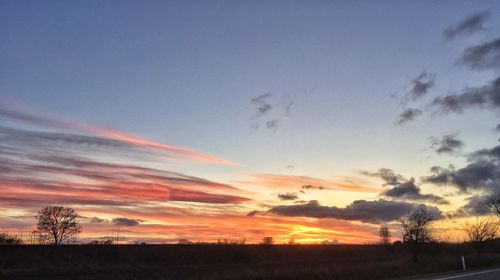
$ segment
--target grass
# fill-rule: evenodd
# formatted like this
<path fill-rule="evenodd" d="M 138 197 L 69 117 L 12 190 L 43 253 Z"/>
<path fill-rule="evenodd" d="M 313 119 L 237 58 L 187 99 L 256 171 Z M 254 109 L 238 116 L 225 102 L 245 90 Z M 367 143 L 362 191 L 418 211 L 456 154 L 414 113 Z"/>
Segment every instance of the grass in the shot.
<path fill-rule="evenodd" d="M 460 256 L 465 255 L 470 269 L 500 264 L 500 247 L 496 243 L 488 245 L 480 258 L 475 254 L 473 249 L 465 245 L 429 245 L 422 249 L 418 261 L 414 261 L 410 250 L 403 246 L 347 245 L 278 245 L 272 246 L 250 245 L 91 245 L 67 245 L 61 246 L 17 245 L 0 247 L 0 279 L 138 279 L 201 279 L 205 280 L 244 279 L 252 280 L 263 279 L 386 279 L 461 270 Z"/>

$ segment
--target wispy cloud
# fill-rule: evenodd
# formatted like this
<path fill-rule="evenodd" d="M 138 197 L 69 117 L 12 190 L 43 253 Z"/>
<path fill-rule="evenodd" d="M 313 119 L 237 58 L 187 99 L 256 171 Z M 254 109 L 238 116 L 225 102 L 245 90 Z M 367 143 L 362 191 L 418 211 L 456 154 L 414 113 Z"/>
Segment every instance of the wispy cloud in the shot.
<path fill-rule="evenodd" d="M 464 145 L 463 141 L 457 138 L 457 135 L 444 135 L 441 139 L 431 138 L 431 148 L 435 150 L 436 153 L 441 154 L 446 154 L 453 155 L 457 154 Z"/>
<path fill-rule="evenodd" d="M 136 226 L 143 222 L 142 220 L 125 218 L 126 217 L 121 217 L 123 218 L 114 218 L 112 221 L 113 225 L 124 226 L 130 227 L 131 226 Z"/>
<path fill-rule="evenodd" d="M 290 95 L 285 95 L 280 98 L 276 98 L 270 93 L 266 93 L 254 97 L 249 100 L 251 104 L 256 107 L 255 113 L 252 119 L 261 119 L 262 123 L 256 123 L 253 127 L 256 131 L 261 126 L 272 131 L 272 132 L 276 132 L 280 127 L 284 119 L 290 117 L 292 108 L 296 102 L 292 101 Z"/>
<path fill-rule="evenodd" d="M 296 193 L 290 192 L 288 193 L 282 193 L 278 194 L 278 198 L 281 200 L 287 201 L 290 200 L 294 200 L 298 199 L 298 194 Z"/>
<path fill-rule="evenodd" d="M 174 156 L 200 161 L 220 164 L 233 165 L 239 165 L 236 163 L 219 158 L 195 152 L 186 148 L 159 143 L 111 129 L 79 123 L 66 122 L 38 116 L 10 109 L 0 104 L 0 118 L 12 121 L 16 121 L 44 127 L 82 131 L 113 140 L 120 141 L 113 144 L 119 143 L 119 142 L 140 147 L 155 149 L 162 151 Z M 106 141 L 101 138 L 101 144 Z M 50 136 L 53 137 L 57 135 L 53 134 Z M 106 142 L 111 143 L 111 141 Z"/>
<path fill-rule="evenodd" d="M 496 68 L 500 68 L 500 38 L 495 38 L 495 39 L 473 46 L 466 48 L 462 56 L 459 60 L 462 64 L 471 69 L 478 70 Z"/>
<path fill-rule="evenodd" d="M 420 74 L 414 79 L 412 81 L 412 87 L 409 93 L 409 98 L 413 100 L 416 100 L 426 95 L 431 88 L 435 86 L 435 75 L 433 74 L 428 73 L 425 71 Z"/>
<path fill-rule="evenodd" d="M 358 192 L 378 192 L 377 188 L 359 183 L 356 183 L 354 178 L 337 178 L 328 180 L 306 176 L 301 176 L 263 173 L 255 173 L 250 175 L 249 173 L 250 179 L 246 181 L 242 181 L 234 182 L 239 184 L 257 186 L 262 188 L 279 190 L 296 191 L 312 189 L 333 190 L 340 190 Z"/>
<path fill-rule="evenodd" d="M 400 125 L 413 121 L 422 114 L 422 111 L 420 109 L 408 108 L 407 108 L 400 114 L 398 120 L 397 119 L 397 124 Z"/>
<path fill-rule="evenodd" d="M 462 20 L 456 24 L 452 25 L 445 29 L 443 33 L 446 38 L 451 40 L 459 36 L 469 35 L 477 32 L 485 30 L 483 25 L 486 20 L 490 18 L 490 13 L 486 11 L 482 11 L 473 14 Z"/>

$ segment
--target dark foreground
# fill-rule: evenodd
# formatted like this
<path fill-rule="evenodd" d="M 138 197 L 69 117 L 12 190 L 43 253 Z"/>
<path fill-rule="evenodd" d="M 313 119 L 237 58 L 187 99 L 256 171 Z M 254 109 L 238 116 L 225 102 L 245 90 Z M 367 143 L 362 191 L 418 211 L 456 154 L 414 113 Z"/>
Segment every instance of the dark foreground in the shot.
<path fill-rule="evenodd" d="M 500 249 L 492 244 L 480 257 L 476 256 L 472 249 L 464 245 L 430 245 L 422 250 L 418 262 L 414 262 L 411 252 L 405 246 L 393 246 L 387 247 L 366 245 L 362 246 L 340 245 L 335 246 L 305 245 L 277 245 L 273 246 L 243 245 L 226 246 L 214 245 L 108 245 L 27 246 L 0 246 L 0 279 L 121 279 L 221 279 L 385 279 L 457 271 L 461 269 L 460 255 L 465 255 L 469 268 L 500 265 Z"/>
<path fill-rule="evenodd" d="M 500 279 L 500 268 L 492 268 L 494 269 L 479 270 L 477 271 L 465 272 L 457 274 L 447 275 L 443 275 L 430 278 L 424 278 L 420 280 L 453 280 L 451 279 L 458 280 L 496 280 Z"/>

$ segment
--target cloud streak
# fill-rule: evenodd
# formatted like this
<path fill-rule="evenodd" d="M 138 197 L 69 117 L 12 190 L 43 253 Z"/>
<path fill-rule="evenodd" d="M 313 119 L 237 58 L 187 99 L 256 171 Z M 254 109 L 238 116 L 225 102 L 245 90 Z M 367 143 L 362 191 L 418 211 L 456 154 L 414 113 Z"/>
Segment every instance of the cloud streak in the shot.
<path fill-rule="evenodd" d="M 454 25 L 450 26 L 444 30 L 443 35 L 449 40 L 456 38 L 456 37 L 468 35 L 481 31 L 486 30 L 483 26 L 484 22 L 490 17 L 490 12 L 481 11 L 483 12 L 478 12 L 471 15 Z"/>
<path fill-rule="evenodd" d="M 27 123 L 34 125 L 52 128 L 76 130 L 94 134 L 96 135 L 139 147 L 149 148 L 162 151 L 172 155 L 204 162 L 238 166 L 239 164 L 215 157 L 199 153 L 186 148 L 159 143 L 111 129 L 79 123 L 74 123 L 55 120 L 9 109 L 0 105 L 0 118 Z"/>

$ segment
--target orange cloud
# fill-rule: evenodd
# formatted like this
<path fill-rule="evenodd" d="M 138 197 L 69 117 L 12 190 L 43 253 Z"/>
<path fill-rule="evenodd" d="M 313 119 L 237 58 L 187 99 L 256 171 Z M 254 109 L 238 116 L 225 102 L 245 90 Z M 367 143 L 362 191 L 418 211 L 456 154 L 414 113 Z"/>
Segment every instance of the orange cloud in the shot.
<path fill-rule="evenodd" d="M 249 185 L 270 189 L 281 190 L 299 190 L 304 187 L 305 188 L 326 189 L 359 192 L 371 192 L 375 193 L 379 191 L 378 188 L 369 186 L 359 183 L 357 183 L 347 178 L 335 178 L 332 180 L 328 180 L 305 176 L 286 175 L 262 173 L 254 173 L 249 175 L 251 179 L 247 181 L 237 181 L 238 184 Z"/>

